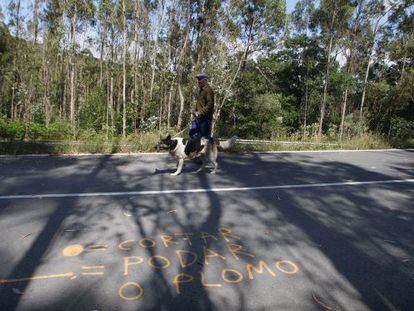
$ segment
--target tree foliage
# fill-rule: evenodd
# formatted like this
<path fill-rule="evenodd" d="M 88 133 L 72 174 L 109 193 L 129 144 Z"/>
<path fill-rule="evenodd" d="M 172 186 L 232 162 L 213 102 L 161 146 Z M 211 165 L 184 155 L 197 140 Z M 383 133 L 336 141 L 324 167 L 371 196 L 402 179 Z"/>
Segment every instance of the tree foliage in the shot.
<path fill-rule="evenodd" d="M 286 13 L 286 1 L 248 0 L 213 1 L 197 0 L 37 0 L 29 5 L 27 1 L 12 0 L 0 7 L 0 90 L 1 136 L 27 138 L 52 137 L 58 128 L 74 135 L 81 129 L 104 133 L 108 137 L 148 130 L 180 130 L 187 127 L 197 88 L 194 77 L 200 70 L 209 73 L 216 94 L 215 135 L 226 136 L 235 133 L 242 137 L 272 138 L 295 134 L 306 137 L 317 128 L 320 135 L 357 135 L 359 131 L 371 131 L 393 139 L 406 140 L 411 138 L 414 117 L 414 0 L 298 0 L 292 14 Z M 61 124 L 69 124 L 70 132 Z"/>

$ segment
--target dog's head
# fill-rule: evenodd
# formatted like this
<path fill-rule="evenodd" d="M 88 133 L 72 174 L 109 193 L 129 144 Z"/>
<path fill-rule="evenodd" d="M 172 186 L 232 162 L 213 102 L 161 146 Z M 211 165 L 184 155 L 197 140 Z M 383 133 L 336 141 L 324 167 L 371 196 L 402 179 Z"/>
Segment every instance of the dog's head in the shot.
<path fill-rule="evenodd" d="M 155 147 L 158 153 L 161 150 L 171 150 L 175 148 L 172 148 L 176 142 L 175 140 L 171 139 L 171 135 L 168 135 L 168 136 L 164 138 L 160 137 L 160 141 L 158 143 Z"/>

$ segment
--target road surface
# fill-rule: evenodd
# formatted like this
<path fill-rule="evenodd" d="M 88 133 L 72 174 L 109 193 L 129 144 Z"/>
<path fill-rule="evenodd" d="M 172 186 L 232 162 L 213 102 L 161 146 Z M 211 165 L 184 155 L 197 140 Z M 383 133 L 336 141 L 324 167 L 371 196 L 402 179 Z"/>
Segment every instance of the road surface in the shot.
<path fill-rule="evenodd" d="M 218 175 L 194 174 L 197 163 L 187 163 L 181 176 L 172 177 L 174 162 L 167 154 L 19 157 L 0 157 L 0 310 L 325 310 L 414 310 L 414 152 L 410 150 L 387 150 L 387 151 L 220 154 Z"/>

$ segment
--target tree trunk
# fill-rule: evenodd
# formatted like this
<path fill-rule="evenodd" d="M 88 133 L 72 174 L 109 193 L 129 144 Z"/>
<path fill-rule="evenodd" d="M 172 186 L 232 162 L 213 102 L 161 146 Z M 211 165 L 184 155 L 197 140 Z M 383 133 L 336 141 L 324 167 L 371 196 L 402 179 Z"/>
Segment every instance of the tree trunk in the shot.
<path fill-rule="evenodd" d="M 111 55 L 110 76 L 110 91 L 109 106 L 111 125 L 111 133 L 113 137 L 114 125 L 114 75 L 114 48 L 114 32 L 112 28 L 111 36 L 112 34 L 111 41 Z"/>
<path fill-rule="evenodd" d="M 122 107 L 122 95 L 123 97 L 122 90 L 122 72 L 121 75 L 118 75 L 117 80 L 116 82 L 118 86 L 118 90 L 121 90 L 117 92 L 117 98 L 115 104 L 116 109 L 116 113 L 119 114 Z"/>
<path fill-rule="evenodd" d="M 75 69 L 75 55 L 76 33 L 76 23 L 77 19 L 76 6 L 75 7 L 75 12 L 72 18 L 71 23 L 71 50 L 69 64 L 70 62 L 70 121 L 73 127 L 75 124 Z"/>
<path fill-rule="evenodd" d="M 106 139 L 108 142 L 109 138 L 109 120 L 110 106 L 109 108 L 110 102 L 110 90 L 109 83 L 110 85 L 109 78 L 109 70 L 106 70 Z"/>
<path fill-rule="evenodd" d="M 104 28 L 101 34 L 101 38 L 100 53 L 100 58 L 99 62 L 100 66 L 99 87 L 102 87 L 103 79 L 103 58 L 105 47 L 106 41 L 105 36 L 106 38 L 106 26 L 104 26 Z"/>
<path fill-rule="evenodd" d="M 159 12 L 158 17 L 158 21 L 159 21 L 157 25 L 156 37 L 153 49 L 152 56 L 151 69 L 152 69 L 150 86 L 149 91 L 149 100 L 152 100 L 153 95 L 153 91 L 155 76 L 155 72 L 156 58 L 158 47 L 160 36 L 161 31 L 164 18 L 164 0 L 163 0 L 161 5 L 160 8 L 161 12 Z"/>
<path fill-rule="evenodd" d="M 164 91 L 165 88 L 163 84 L 161 84 L 161 88 L 160 92 L 161 96 L 160 96 L 159 119 L 159 131 L 161 131 L 162 125 L 163 111 Z"/>
<path fill-rule="evenodd" d="M 185 102 L 184 97 L 182 91 L 181 84 L 183 72 L 182 66 L 182 62 L 186 53 L 189 40 L 190 30 L 190 4 L 188 0 L 186 10 L 186 28 L 185 33 L 186 33 L 183 46 L 180 52 L 180 54 L 177 63 L 177 84 L 180 102 L 180 106 L 179 113 L 176 126 L 178 130 L 180 130 L 182 125 L 182 121 Z"/>
<path fill-rule="evenodd" d="M 181 130 L 182 121 L 182 117 L 184 109 L 184 105 L 185 103 L 184 97 L 182 92 L 181 83 L 178 83 L 178 88 L 180 103 L 180 107 L 177 124 L 177 130 Z"/>
<path fill-rule="evenodd" d="M 13 82 L 12 86 L 12 90 L 11 105 L 11 117 L 12 121 L 14 121 L 16 117 L 15 116 L 15 109 L 16 111 L 14 103 L 15 91 L 15 87 Z"/>
<path fill-rule="evenodd" d="M 368 59 L 368 63 L 366 69 L 363 87 L 362 98 L 361 96 L 360 113 L 360 121 L 362 121 L 363 113 L 363 109 L 366 95 L 366 91 L 369 74 L 369 72 L 372 60 L 372 54 L 374 46 L 374 43 L 372 47 L 370 50 L 369 58 Z"/>
<path fill-rule="evenodd" d="M 67 78 L 67 74 L 69 70 L 69 59 L 62 56 L 61 59 L 62 60 L 61 73 L 60 81 L 61 85 L 61 93 L 62 101 L 61 99 L 62 104 L 61 115 L 61 119 L 65 119 L 65 121 L 67 121 L 67 117 L 68 107 L 67 108 L 68 102 L 67 104 L 68 98 L 68 91 Z"/>
<path fill-rule="evenodd" d="M 306 133 L 307 119 L 308 103 L 309 93 L 308 94 L 309 90 L 308 82 L 306 79 L 305 86 L 305 103 L 304 120 L 304 138 L 306 137 Z"/>
<path fill-rule="evenodd" d="M 398 84 L 402 81 L 402 80 L 405 73 L 405 70 L 407 62 L 407 49 L 406 47 L 403 58 L 403 62 L 401 72 L 400 79 L 399 77 Z"/>
<path fill-rule="evenodd" d="M 204 43 L 205 23 L 205 18 L 204 18 L 206 6 L 205 8 L 205 1 L 201 1 L 201 7 L 202 7 L 201 11 L 197 17 L 197 21 L 201 21 L 201 24 L 199 24 L 198 33 L 197 31 L 196 48 L 196 60 L 195 69 L 198 71 L 202 69 L 201 62 L 204 58 L 204 52 L 205 50 Z"/>
<path fill-rule="evenodd" d="M 369 72 L 371 64 L 376 41 L 376 37 L 379 30 L 382 26 L 379 25 L 380 22 L 385 13 L 383 13 L 383 15 L 377 19 L 377 20 L 374 27 L 373 34 L 373 40 L 372 45 L 369 52 L 368 59 L 364 82 L 363 86 L 363 90 L 361 99 L 360 110 L 360 119 L 362 122 L 364 104 L 365 100 L 367 84 L 369 75 Z M 391 5 L 387 12 L 391 10 L 396 4 L 396 3 L 392 5 Z"/>
<path fill-rule="evenodd" d="M 123 119 L 122 133 L 123 137 L 126 137 L 126 61 L 127 39 L 127 34 L 126 15 L 125 0 L 122 1 L 123 9 L 123 76 L 122 97 Z"/>
<path fill-rule="evenodd" d="M 327 57 L 327 65 L 325 77 L 324 88 L 322 103 L 321 102 L 320 118 L 318 136 L 320 137 L 322 134 L 323 123 L 324 119 L 326 106 L 327 96 L 328 85 L 329 77 L 329 73 L 331 57 L 333 42 L 333 27 L 336 13 L 334 12 L 332 19 L 332 23 L 330 33 L 330 37 Z"/>
<path fill-rule="evenodd" d="M 136 134 L 137 131 L 137 117 L 138 95 L 138 62 L 139 28 L 138 26 L 139 24 L 140 6 L 139 1 L 135 1 L 134 29 L 134 50 L 133 55 L 132 76 L 133 86 L 131 100 L 133 113 L 132 118 L 132 126 Z"/>
<path fill-rule="evenodd" d="M 170 129 L 171 113 L 171 105 L 173 89 L 174 85 L 174 81 L 172 81 L 171 84 L 169 91 L 168 97 L 167 108 L 167 127 L 168 131 Z"/>
<path fill-rule="evenodd" d="M 35 47 L 37 45 L 38 29 L 38 18 L 39 4 L 39 0 L 34 0 L 34 5 L 33 22 L 34 40 Z"/>
<path fill-rule="evenodd" d="M 236 80 L 244 62 L 247 57 L 248 51 L 249 51 L 252 38 L 252 30 L 255 23 L 255 20 L 253 20 L 250 26 L 249 32 L 248 39 L 245 50 L 240 60 L 236 71 L 229 85 L 224 89 L 228 90 L 231 89 L 233 85 Z M 215 126 L 217 121 L 220 116 L 221 110 L 224 105 L 226 100 L 228 96 L 228 92 L 226 92 L 223 98 L 218 107 L 215 107 L 215 110 L 212 123 L 211 132 L 211 136 L 213 136 L 215 130 Z"/>
<path fill-rule="evenodd" d="M 114 124 L 114 80 L 113 73 L 111 73 L 110 84 L 110 99 L 109 106 L 110 112 L 111 126 L 112 130 L 111 133 L 113 136 Z"/>
<path fill-rule="evenodd" d="M 142 97 L 142 101 L 140 113 L 140 123 L 144 125 L 144 121 L 146 113 L 147 97 L 147 91 L 145 87 L 144 75 L 141 75 L 141 83 Z"/>
<path fill-rule="evenodd" d="M 341 118 L 340 133 L 340 141 L 342 141 L 343 133 L 344 123 L 346 112 L 347 103 L 348 93 L 348 88 L 347 86 L 345 92 L 344 96 L 344 100 L 342 110 Z"/>
<path fill-rule="evenodd" d="M 16 88 L 18 88 L 18 79 L 16 78 L 18 70 L 17 67 L 18 59 L 19 55 L 18 51 L 20 50 L 20 14 L 21 2 L 22 1 L 18 0 L 16 7 L 16 19 L 15 23 L 16 27 L 15 36 L 16 34 L 16 48 L 14 52 L 13 62 L 12 69 L 13 78 L 12 85 L 11 109 L 11 112 L 12 120 L 16 120 L 17 118 L 17 105 L 14 103 L 15 99 L 16 92 Z"/>
<path fill-rule="evenodd" d="M 57 56 L 57 64 L 60 64 L 60 74 L 58 78 L 59 82 L 60 98 L 59 106 L 59 110 L 60 120 L 64 120 L 67 121 L 66 117 L 67 101 L 67 96 L 66 92 L 67 84 L 66 86 L 67 72 L 64 71 L 68 68 L 68 59 L 69 58 L 65 57 L 66 53 L 66 32 L 63 32 L 62 40 L 57 43 L 63 47 L 62 54 Z M 60 23 L 60 27 L 64 27 L 65 21 L 65 14 L 62 14 Z"/>
<path fill-rule="evenodd" d="M 142 72 L 146 72 L 152 69 L 148 67 L 148 62 L 151 62 L 151 58 L 149 50 L 149 29 L 148 31 L 149 19 L 148 12 L 145 8 L 143 5 L 143 11 L 142 18 L 144 21 L 143 44 L 142 68 Z M 140 77 L 141 81 L 141 87 L 142 97 L 140 113 L 140 124 L 144 124 L 145 119 L 146 115 L 146 109 L 148 105 L 148 89 L 145 77 L 142 73 Z"/>
<path fill-rule="evenodd" d="M 44 86 L 43 101 L 44 110 L 45 118 L 45 123 L 46 127 L 48 127 L 51 119 L 50 102 L 50 94 L 49 90 L 50 78 L 50 69 L 48 65 L 47 58 L 47 45 L 46 38 L 44 38 L 43 59 L 42 63 L 43 69 L 43 82 Z"/>

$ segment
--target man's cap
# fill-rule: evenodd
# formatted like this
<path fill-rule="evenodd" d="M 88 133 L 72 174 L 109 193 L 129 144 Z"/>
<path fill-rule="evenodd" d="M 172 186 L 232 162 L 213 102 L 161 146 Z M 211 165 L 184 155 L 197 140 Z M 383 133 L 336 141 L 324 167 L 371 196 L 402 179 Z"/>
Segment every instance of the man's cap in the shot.
<path fill-rule="evenodd" d="M 209 78 L 208 74 L 204 73 L 199 73 L 201 74 L 197 74 L 196 77 L 198 79 L 200 79 Z"/>

